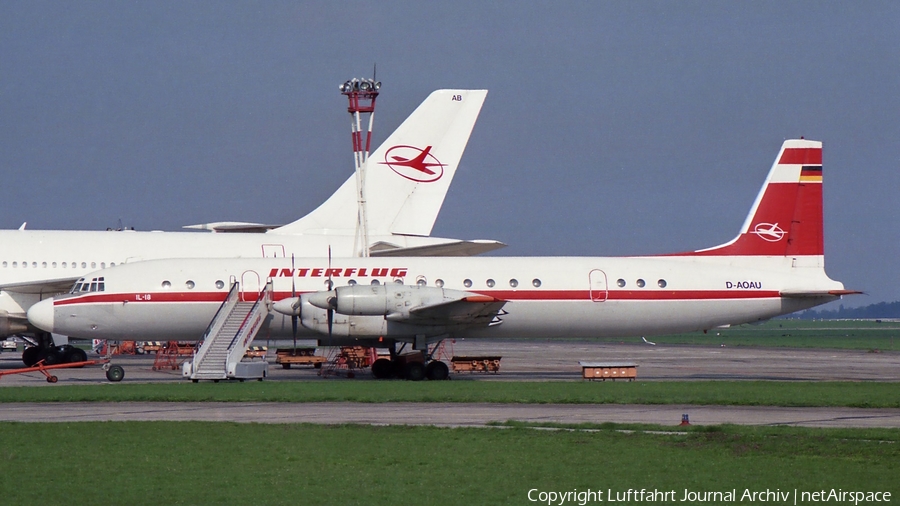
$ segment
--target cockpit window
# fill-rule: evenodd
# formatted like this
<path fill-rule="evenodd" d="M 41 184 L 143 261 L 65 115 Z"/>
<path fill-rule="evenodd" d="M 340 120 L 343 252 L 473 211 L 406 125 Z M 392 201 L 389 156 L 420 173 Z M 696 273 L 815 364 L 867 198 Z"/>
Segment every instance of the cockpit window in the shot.
<path fill-rule="evenodd" d="M 104 277 L 100 277 L 96 278 L 92 278 L 89 283 L 85 278 L 79 279 L 75 284 L 71 292 L 69 293 L 98 292 L 105 291 L 105 286 Z"/>

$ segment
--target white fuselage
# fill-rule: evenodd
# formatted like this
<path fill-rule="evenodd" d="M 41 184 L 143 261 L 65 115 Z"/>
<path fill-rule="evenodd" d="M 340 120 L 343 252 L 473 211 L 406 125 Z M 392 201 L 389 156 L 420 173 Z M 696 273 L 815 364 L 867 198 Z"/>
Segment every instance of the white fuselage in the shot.
<path fill-rule="evenodd" d="M 272 279 L 272 302 L 306 293 L 328 290 L 329 280 L 337 287 L 350 284 L 393 283 L 436 287 L 484 295 L 506 301 L 500 324 L 454 332 L 454 337 L 571 337 L 636 336 L 705 330 L 722 325 L 752 322 L 799 310 L 836 299 L 827 292 L 843 290 L 843 285 L 828 278 L 820 268 L 792 268 L 792 259 L 783 257 L 618 257 L 356 258 L 322 258 L 167 260 L 122 265 L 90 275 L 103 277 L 104 291 L 64 295 L 28 312 L 33 325 L 79 338 L 138 340 L 199 340 L 235 279 L 250 299 Z M 291 338 L 292 317 L 274 313 L 260 337 Z M 333 325 L 354 327 L 353 318 L 381 318 L 335 315 Z M 794 292 L 822 292 L 822 297 L 792 298 L 782 294 Z M 298 336 L 324 338 L 323 333 L 300 327 Z M 359 333 L 359 339 L 379 336 Z"/>
<path fill-rule="evenodd" d="M 56 280 L 73 280 L 98 269 L 139 261 L 168 258 L 251 258 L 305 256 L 327 256 L 330 248 L 333 255 L 347 256 L 353 253 L 354 236 L 316 234 L 300 235 L 182 232 L 87 231 L 1 230 L 0 235 L 0 286 L 51 283 Z M 24 316 L 30 305 L 60 290 L 24 287 L 0 292 L 0 311 Z M 371 237 L 402 247 L 422 246 L 447 240 L 437 238 L 391 235 Z"/>

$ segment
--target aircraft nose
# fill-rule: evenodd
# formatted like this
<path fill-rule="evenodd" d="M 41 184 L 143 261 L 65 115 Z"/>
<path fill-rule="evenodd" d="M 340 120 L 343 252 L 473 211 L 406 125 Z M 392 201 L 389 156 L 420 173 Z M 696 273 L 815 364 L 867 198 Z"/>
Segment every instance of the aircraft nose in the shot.
<path fill-rule="evenodd" d="M 299 305 L 298 303 L 300 299 L 297 297 L 291 297 L 293 298 L 288 298 L 277 301 L 273 304 L 273 309 L 277 312 L 286 315 L 291 316 L 295 316 L 299 315 Z"/>
<path fill-rule="evenodd" d="M 32 325 L 50 333 L 54 331 L 54 299 L 50 298 L 41 301 L 31 306 L 27 312 L 27 319 Z"/>

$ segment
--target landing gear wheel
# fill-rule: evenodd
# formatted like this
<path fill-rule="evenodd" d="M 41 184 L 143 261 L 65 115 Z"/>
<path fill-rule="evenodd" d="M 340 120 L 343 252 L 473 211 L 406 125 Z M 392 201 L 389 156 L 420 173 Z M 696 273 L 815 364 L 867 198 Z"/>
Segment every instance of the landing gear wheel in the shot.
<path fill-rule="evenodd" d="M 46 377 L 46 381 L 49 383 L 55 383 L 58 381 L 58 377 L 53 375 Z"/>
<path fill-rule="evenodd" d="M 25 348 L 22 355 L 22 361 L 26 367 L 31 367 L 38 362 L 41 349 L 35 346 Z"/>
<path fill-rule="evenodd" d="M 426 377 L 430 380 L 447 380 L 449 377 L 449 368 L 443 361 L 434 360 L 427 365 L 425 369 Z"/>
<path fill-rule="evenodd" d="M 44 350 L 40 353 L 39 358 L 44 360 L 44 365 L 55 365 L 61 363 L 63 358 L 59 352 L 54 348 L 50 348 Z"/>
<path fill-rule="evenodd" d="M 373 376 L 377 379 L 387 379 L 391 377 L 393 372 L 394 367 L 390 360 L 385 358 L 379 358 L 372 364 L 371 368 Z"/>
<path fill-rule="evenodd" d="M 410 362 L 405 365 L 404 374 L 405 378 L 410 381 L 420 381 L 426 378 L 426 369 L 424 364 L 420 362 Z"/>
<path fill-rule="evenodd" d="M 67 350 L 63 356 L 63 363 L 71 363 L 82 362 L 87 361 L 87 355 L 85 351 L 79 348 L 72 347 Z"/>
<path fill-rule="evenodd" d="M 284 370 L 285 369 L 289 369 L 291 368 L 291 364 L 289 363 L 283 363 L 281 364 Z"/>
<path fill-rule="evenodd" d="M 121 381 L 124 377 L 124 370 L 121 366 L 117 365 L 113 365 L 107 370 L 106 375 L 107 379 L 112 382 L 117 382 Z"/>

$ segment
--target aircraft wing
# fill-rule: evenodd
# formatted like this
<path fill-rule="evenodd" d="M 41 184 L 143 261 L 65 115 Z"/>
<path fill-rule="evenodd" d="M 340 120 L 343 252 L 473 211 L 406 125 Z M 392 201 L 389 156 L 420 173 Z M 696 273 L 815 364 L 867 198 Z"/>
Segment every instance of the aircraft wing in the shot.
<path fill-rule="evenodd" d="M 55 294 L 67 292 L 71 289 L 80 276 L 30 282 L 0 284 L 0 290 L 11 292 L 30 294 Z"/>
<path fill-rule="evenodd" d="M 504 243 L 492 240 L 460 240 L 428 245 L 409 247 L 402 247 L 384 242 L 379 242 L 372 245 L 370 249 L 370 256 L 376 257 L 390 257 L 413 256 L 421 257 L 444 256 L 473 256 L 505 247 Z"/>
<path fill-rule="evenodd" d="M 506 301 L 487 296 L 475 295 L 474 294 L 459 299 L 432 304 L 410 309 L 408 318 L 401 320 L 405 323 L 424 325 L 442 325 L 489 326 L 500 313 Z M 389 315 L 387 319 L 393 319 Z"/>
<path fill-rule="evenodd" d="M 183 226 L 184 229 L 201 230 L 208 230 L 217 233 L 263 233 L 279 227 L 283 225 L 273 225 L 245 222 L 212 222 L 214 223 L 199 224 Z"/>

